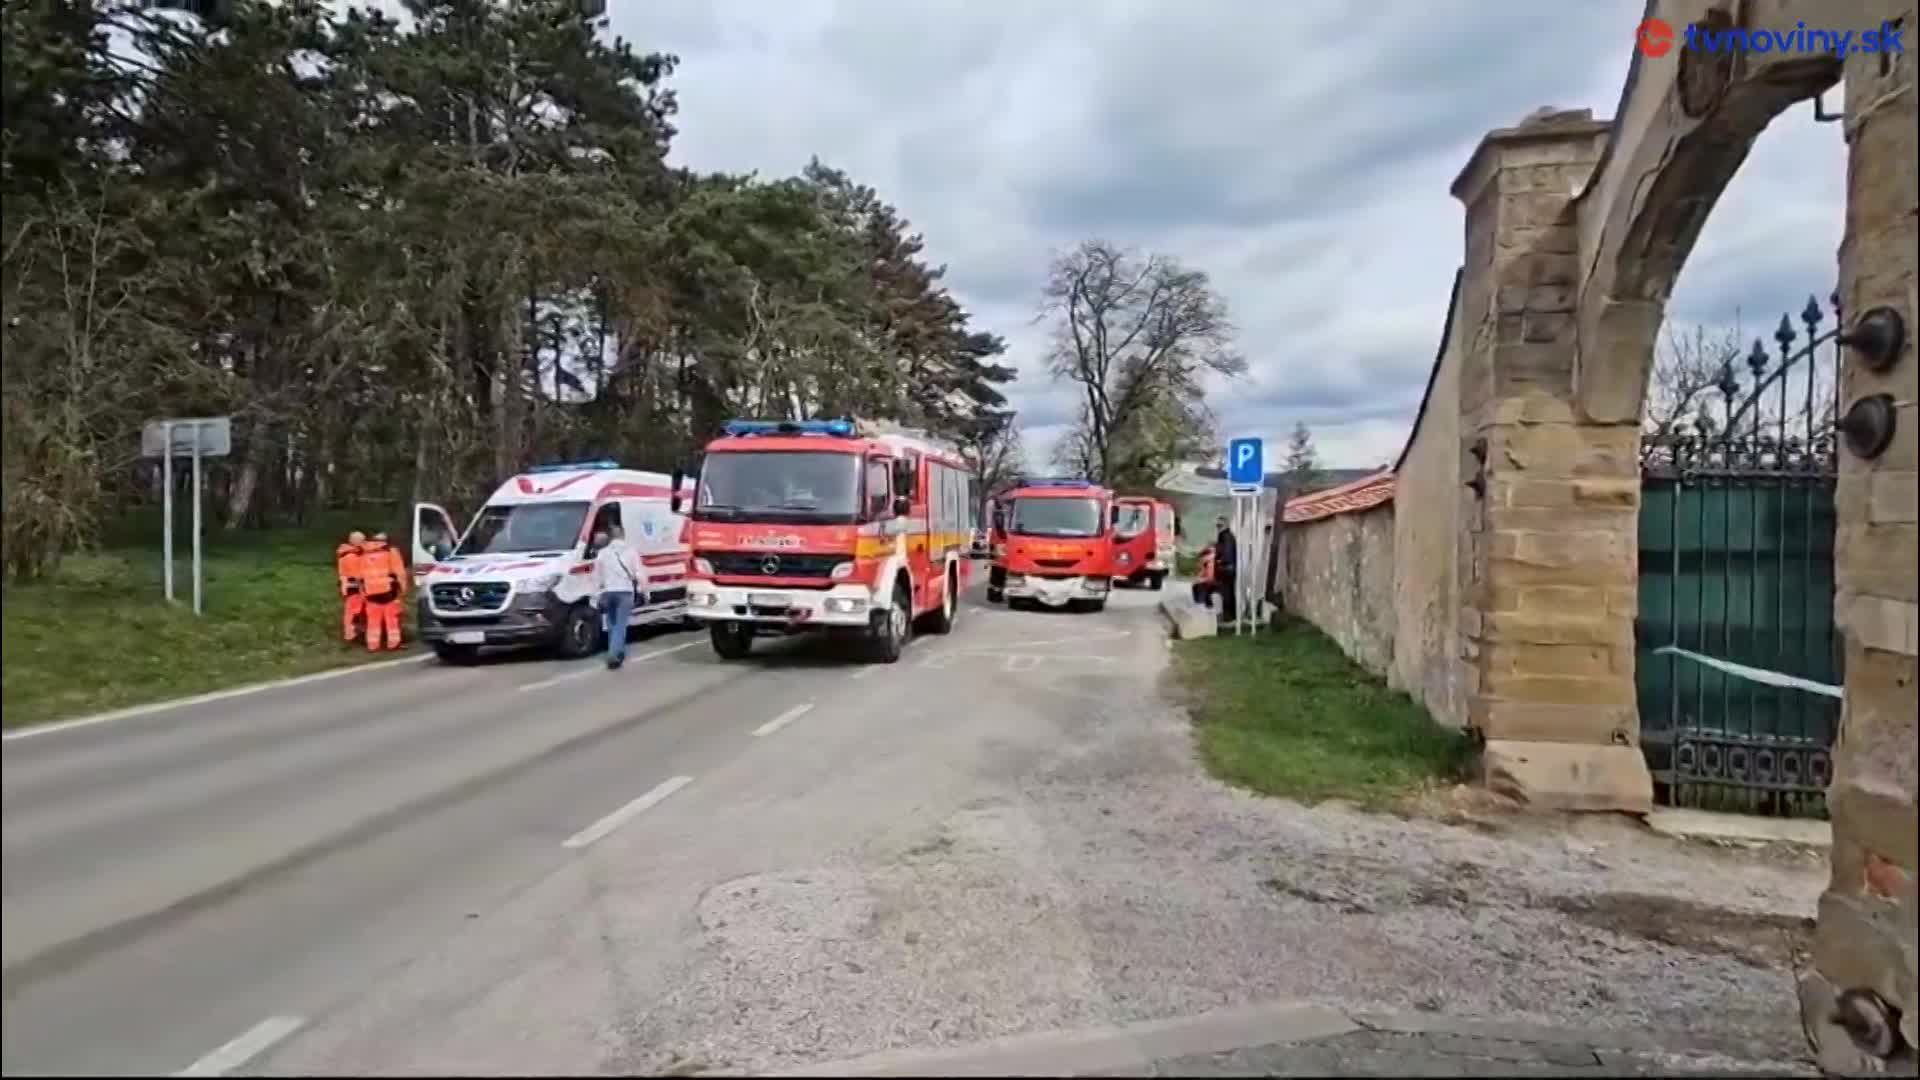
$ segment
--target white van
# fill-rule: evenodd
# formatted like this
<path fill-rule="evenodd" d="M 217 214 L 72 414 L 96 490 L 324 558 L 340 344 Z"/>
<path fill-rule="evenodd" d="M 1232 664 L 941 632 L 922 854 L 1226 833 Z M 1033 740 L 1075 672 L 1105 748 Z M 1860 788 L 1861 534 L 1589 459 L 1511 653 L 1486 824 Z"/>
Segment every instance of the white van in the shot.
<path fill-rule="evenodd" d="M 541 465 L 504 482 L 462 533 L 447 510 L 430 503 L 414 507 L 412 549 L 419 635 L 445 661 L 471 660 L 481 648 L 553 645 L 563 656 L 578 658 L 600 651 L 603 641 L 600 615 L 589 602 L 593 586 L 591 537 L 609 525 L 621 525 L 642 566 L 645 582 L 630 619 L 631 627 L 685 621 L 688 549 L 683 538 L 684 516 L 673 511 L 670 500 L 676 483 L 690 504 L 694 482 L 677 476 L 626 469 L 611 461 Z"/>

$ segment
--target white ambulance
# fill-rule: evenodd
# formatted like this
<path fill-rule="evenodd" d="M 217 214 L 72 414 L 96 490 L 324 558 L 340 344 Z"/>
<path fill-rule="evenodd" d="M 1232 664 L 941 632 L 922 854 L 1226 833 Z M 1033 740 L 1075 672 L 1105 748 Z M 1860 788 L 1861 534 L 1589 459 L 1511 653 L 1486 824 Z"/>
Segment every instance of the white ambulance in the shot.
<path fill-rule="evenodd" d="M 688 550 L 682 535 L 685 517 L 673 510 L 671 497 L 677 485 L 690 503 L 694 482 L 677 476 L 625 469 L 610 460 L 537 466 L 502 483 L 462 533 L 447 510 L 430 503 L 414 507 L 412 549 L 419 635 L 446 662 L 464 662 L 486 647 L 552 646 L 563 656 L 578 658 L 600 651 L 604 640 L 600 614 L 590 603 L 594 579 L 592 537 L 610 525 L 622 526 L 646 578 L 629 622 L 634 627 L 685 621 Z"/>

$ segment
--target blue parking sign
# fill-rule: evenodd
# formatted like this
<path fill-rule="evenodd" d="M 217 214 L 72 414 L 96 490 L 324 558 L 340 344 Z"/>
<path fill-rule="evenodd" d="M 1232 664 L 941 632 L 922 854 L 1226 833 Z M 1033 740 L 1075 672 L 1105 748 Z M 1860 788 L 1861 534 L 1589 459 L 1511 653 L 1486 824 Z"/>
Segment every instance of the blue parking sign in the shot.
<path fill-rule="evenodd" d="M 1228 480 L 1231 487 L 1238 488 L 1259 489 L 1263 486 L 1265 474 L 1264 465 L 1263 439 L 1249 437 L 1230 440 L 1228 451 Z"/>

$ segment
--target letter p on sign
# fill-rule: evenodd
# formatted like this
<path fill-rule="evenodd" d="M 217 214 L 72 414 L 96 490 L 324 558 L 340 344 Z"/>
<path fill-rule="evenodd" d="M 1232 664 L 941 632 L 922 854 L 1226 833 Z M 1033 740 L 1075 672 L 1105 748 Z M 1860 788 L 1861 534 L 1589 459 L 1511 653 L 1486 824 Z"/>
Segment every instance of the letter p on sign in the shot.
<path fill-rule="evenodd" d="M 1228 482 L 1233 489 L 1259 490 L 1264 484 L 1263 440 L 1256 438 L 1240 438 L 1230 441 L 1228 451 Z"/>

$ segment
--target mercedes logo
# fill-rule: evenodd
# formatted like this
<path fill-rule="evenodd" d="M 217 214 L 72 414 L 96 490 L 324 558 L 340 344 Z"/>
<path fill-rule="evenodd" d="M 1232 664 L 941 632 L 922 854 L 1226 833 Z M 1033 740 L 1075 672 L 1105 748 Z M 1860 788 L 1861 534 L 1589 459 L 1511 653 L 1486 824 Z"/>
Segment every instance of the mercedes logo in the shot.
<path fill-rule="evenodd" d="M 781 565 L 781 559 L 776 555 L 769 555 L 760 563 L 760 568 L 763 574 L 768 575 L 774 575 L 778 573 Z"/>
<path fill-rule="evenodd" d="M 463 605 L 470 605 L 475 600 L 476 594 L 474 589 L 470 586 L 463 586 L 458 593 L 458 598 Z"/>

